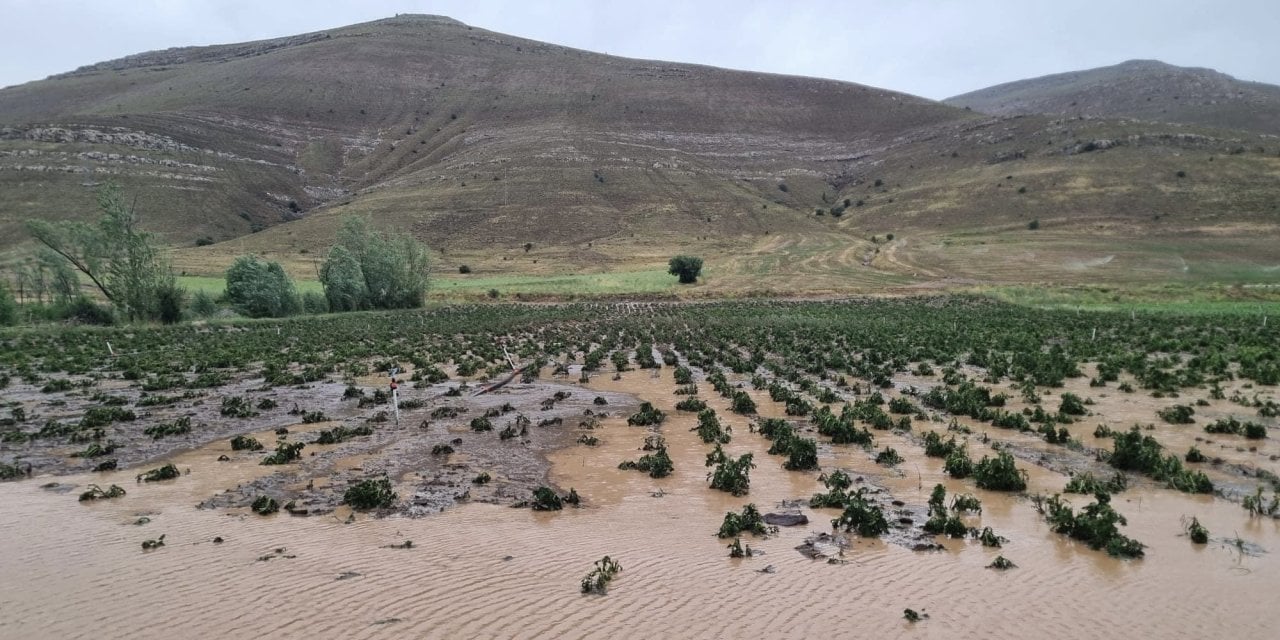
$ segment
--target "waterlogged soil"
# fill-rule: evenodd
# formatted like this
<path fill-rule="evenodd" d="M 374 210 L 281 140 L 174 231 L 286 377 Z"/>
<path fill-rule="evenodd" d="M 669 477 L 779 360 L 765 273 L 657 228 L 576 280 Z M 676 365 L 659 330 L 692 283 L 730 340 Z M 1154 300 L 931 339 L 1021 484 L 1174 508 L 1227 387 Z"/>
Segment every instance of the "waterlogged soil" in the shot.
<path fill-rule="evenodd" d="M 639 403 L 623 394 L 590 392 L 562 382 L 546 381 L 514 382 L 490 393 L 474 396 L 475 386 L 456 396 L 445 395 L 459 383 L 438 384 L 425 389 L 404 391 L 401 400 L 423 400 L 422 408 L 401 411 L 399 422 L 385 416 L 342 425 L 351 428 L 363 424 L 373 428 L 372 435 L 354 437 L 337 444 L 315 445 L 315 437 L 290 433 L 283 441 L 305 442 L 302 459 L 293 464 L 267 467 L 271 472 L 228 489 L 200 503 L 202 508 L 247 506 L 259 495 L 271 496 L 281 504 L 294 503 L 288 512 L 294 515 L 329 515 L 339 506 L 347 489 L 363 480 L 384 475 L 394 482 L 400 501 L 376 515 L 401 514 L 411 516 L 429 515 L 464 501 L 510 504 L 529 499 L 535 488 L 548 484 L 549 463 L 545 454 L 567 447 L 576 436 L 576 425 L 593 422 L 615 411 L 631 413 Z M 474 419 L 488 419 L 491 431 L 475 431 L 470 426 Z M 437 446 L 449 446 L 452 453 L 432 453 Z M 500 433 L 509 427 L 516 435 L 504 439 Z M 475 480 L 484 473 L 490 478 L 481 484 Z M 451 408 L 448 418 L 436 412 Z M 331 429 L 339 425 L 326 423 L 322 428 Z"/>
<path fill-rule="evenodd" d="M 548 375 L 483 396 L 444 396 L 454 382 L 401 392 L 425 404 L 386 422 L 368 422 L 388 406 L 358 408 L 333 384 L 274 390 L 280 407 L 253 419 L 218 419 L 216 402 L 165 409 L 196 412 L 208 429 L 186 440 L 149 442 L 139 436 L 146 420 L 113 425 L 112 437 L 122 444 L 120 472 L 85 473 L 86 464 L 40 442 L 23 446 L 23 460 L 41 461 L 33 479 L 0 484 L 0 576 L 0 637 L 172 637 L 176 633 L 240 637 L 818 637 L 1075 638 L 1270 637 L 1280 622 L 1273 600 L 1280 583 L 1280 520 L 1248 516 L 1234 494 L 1259 484 L 1258 471 L 1277 472 L 1274 441 L 1204 434 L 1203 425 L 1227 414 L 1276 426 L 1240 405 L 1194 389 L 1174 399 L 1088 386 L 1086 377 L 1041 393 L 1048 409 L 1065 390 L 1092 400 L 1089 415 L 1067 427 L 1081 449 L 1046 444 L 1038 436 L 957 418 L 975 461 L 999 443 L 1014 452 L 1029 481 L 1026 493 L 991 492 L 943 473 L 942 460 L 923 456 L 919 433 L 946 430 L 953 416 L 931 413 L 908 433 L 875 431 L 875 448 L 831 444 L 794 418 L 804 436 L 818 439 L 821 471 L 845 470 L 881 506 L 894 529 L 879 540 L 831 530 L 835 509 L 810 509 L 807 498 L 823 489 L 818 471 L 788 472 L 751 424 L 701 380 L 700 395 L 734 431 L 727 455 L 755 454 L 749 495 L 737 497 L 707 488 L 706 446 L 692 431 L 696 416 L 675 410 L 674 382 L 669 368 L 596 375 L 586 385 Z M 1174 454 L 1195 444 L 1220 462 L 1199 464 L 1227 495 L 1185 495 L 1136 476 L 1112 503 L 1128 520 L 1122 532 L 1148 545 L 1142 560 L 1117 560 L 1049 530 L 1027 496 L 1060 492 L 1070 472 L 1111 473 L 1093 454 L 1111 443 L 1091 436 L 1098 423 L 1120 428 L 1142 424 Z M 962 517 L 971 528 L 990 527 L 1005 540 L 1000 548 L 922 533 L 926 502 L 935 484 L 980 498 L 983 511 Z M 762 512 L 803 513 L 809 523 L 742 539 L 756 554 L 733 560 L 716 532 L 725 513 L 750 503 Z M 386 473 L 400 497 L 387 512 L 355 513 L 338 502 L 352 482 Z M 231 452 L 228 436 L 248 432 L 272 449 L 281 425 L 287 442 L 306 442 L 300 461 L 279 467 L 258 464 L 265 452 Z M 658 479 L 617 465 L 641 457 L 645 437 L 663 436 L 676 470 Z M 513 508 L 539 483 L 580 494 L 583 506 L 552 513 Z M 582 596 L 577 583 L 604 554 L 624 567 L 605 596 Z M 313 517 L 257 516 L 245 507 L 257 495 L 270 495 Z M 1155 416 L 1157 409 L 1203 399 L 1194 425 L 1168 425 Z M 368 425 L 374 433 L 333 445 L 314 444 L 319 430 Z M 626 418 L 643 399 L 668 414 L 657 427 L 628 426 Z M 75 499 L 88 483 L 124 486 L 123 498 L 80 503 Z M 184 475 L 165 482 L 135 483 L 134 474 L 171 461 Z M 784 408 L 734 375 L 757 403 L 761 417 L 785 417 Z M 939 376 L 905 376 L 885 397 L 941 383 Z M 323 409 L 332 421 L 304 425 L 287 413 L 295 401 L 306 410 Z M 1209 545 L 1193 545 L 1182 531 L 1192 515 L 1212 532 Z M 489 432 L 472 432 L 470 420 L 507 404 Z M 891 468 L 874 463 L 875 453 L 890 445 L 906 459 Z M 525 435 L 502 440 L 498 432 L 522 415 L 530 420 Z M 998 554 L 1018 565 L 1005 571 L 986 568 Z M 164 534 L 165 546 L 144 552 L 140 543 Z M 430 417 L 442 405 L 461 409 L 455 418 Z M 929 616 L 913 624 L 902 619 L 907 607 Z M 1008 392 L 1011 411 L 1025 407 L 1015 389 Z M 571 395 L 543 410 L 543 402 L 559 391 Z M 451 444 L 454 454 L 432 455 L 437 444 Z M 19 396 L 35 405 L 39 394 L 27 388 Z M 1092 498 L 1067 496 L 1078 510 Z M 482 471 L 492 478 L 486 485 L 471 482 Z M 1248 395 L 1267 390 L 1227 388 Z"/>

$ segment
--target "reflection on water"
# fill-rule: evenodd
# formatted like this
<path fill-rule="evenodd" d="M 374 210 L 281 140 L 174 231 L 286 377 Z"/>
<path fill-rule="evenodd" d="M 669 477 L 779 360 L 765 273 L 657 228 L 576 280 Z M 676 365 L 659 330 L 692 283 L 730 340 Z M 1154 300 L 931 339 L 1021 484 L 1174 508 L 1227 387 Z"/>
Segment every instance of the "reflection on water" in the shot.
<path fill-rule="evenodd" d="M 675 411 L 669 370 L 658 380 L 638 371 L 617 382 L 600 377 L 592 387 L 641 395 L 670 415 L 659 431 L 666 437 L 676 472 L 663 480 L 616 468 L 619 461 L 636 458 L 648 428 L 626 426 L 625 416 L 613 415 L 593 431 L 602 444 L 567 448 L 553 455 L 552 481 L 582 494 L 587 506 L 551 514 L 474 504 L 422 519 L 389 518 L 344 524 L 345 510 L 324 517 L 257 516 L 240 511 L 196 510 L 193 504 L 270 471 L 215 444 L 174 459 L 189 474 L 171 482 L 137 485 L 129 472 L 57 479 L 65 483 L 119 483 L 130 492 L 122 499 L 88 505 L 39 487 L 46 479 L 0 485 L 0 638 L 342 637 L 541 638 L 554 637 L 936 637 L 941 638 L 1270 637 L 1280 620 L 1273 598 L 1280 585 L 1280 523 L 1249 518 L 1236 503 L 1141 487 L 1117 496 L 1114 504 L 1131 522 L 1125 533 L 1149 545 L 1146 560 L 1119 562 L 1050 533 L 1026 500 L 977 490 L 968 482 L 945 479 L 940 465 L 904 438 L 877 432 L 877 446 L 895 446 L 908 460 L 896 470 L 879 467 L 859 448 L 822 445 L 821 463 L 880 483 L 909 504 L 924 504 L 934 483 L 980 496 L 985 511 L 969 523 L 992 527 L 1010 541 L 999 551 L 968 541 L 945 541 L 946 552 L 920 553 L 874 541 L 852 544 L 843 566 L 808 560 L 793 549 L 812 531 L 826 531 L 834 512 L 807 510 L 811 523 L 750 544 L 766 555 L 730 561 L 723 541 L 714 536 L 724 512 L 752 501 L 766 511 L 782 499 L 806 498 L 818 488 L 817 473 L 787 473 L 759 436 L 707 389 L 703 396 L 735 430 L 728 453 L 756 452 L 751 494 L 741 499 L 706 489 L 705 446 L 693 435 L 694 415 Z M 1220 542 L 1197 548 L 1180 534 L 1182 516 L 1196 515 L 1217 538 L 1239 536 L 1259 543 L 1271 553 L 1242 557 Z M 579 595 L 578 580 L 606 553 L 625 567 L 605 597 Z M 1030 473 L 1030 491 L 1060 491 L 1064 477 L 1020 462 Z M 1003 573 L 984 568 L 1000 552 L 1020 567 Z M 139 543 L 164 533 L 167 546 L 143 553 Z M 754 392 L 763 414 L 780 416 L 782 408 Z M 912 626 L 901 618 L 908 606 L 931 617 Z M 387 547 L 411 539 L 409 550 Z M 150 524 L 131 524 L 146 512 Z M 224 452 L 232 462 L 213 461 Z"/>

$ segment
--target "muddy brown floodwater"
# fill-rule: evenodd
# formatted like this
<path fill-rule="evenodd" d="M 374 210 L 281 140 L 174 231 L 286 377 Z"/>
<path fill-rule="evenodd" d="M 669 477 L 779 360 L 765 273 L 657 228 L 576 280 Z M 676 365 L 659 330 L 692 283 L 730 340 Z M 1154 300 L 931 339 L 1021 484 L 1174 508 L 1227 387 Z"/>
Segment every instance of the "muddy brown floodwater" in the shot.
<path fill-rule="evenodd" d="M 617 381 L 601 375 L 577 394 L 648 399 L 670 416 L 658 429 L 628 426 L 620 410 L 589 431 L 601 441 L 596 448 L 571 444 L 579 427 L 567 420 L 560 446 L 546 451 L 551 483 L 581 493 L 584 508 L 546 513 L 470 501 L 424 517 L 359 517 L 349 524 L 345 508 L 312 517 L 256 516 L 241 507 L 199 509 L 195 505 L 268 473 L 253 460 L 216 461 L 221 443 L 176 454 L 170 459 L 189 473 L 174 481 L 135 485 L 130 471 L 45 477 L 0 484 L 0 638 L 123 638 L 224 637 L 396 638 L 781 637 L 1044 638 L 1118 637 L 1139 638 L 1273 637 L 1280 620 L 1274 597 L 1280 586 L 1280 520 L 1249 517 L 1237 502 L 1217 497 L 1183 495 L 1139 479 L 1113 502 L 1129 521 L 1123 532 L 1149 545 L 1143 560 L 1116 560 L 1048 531 L 1027 498 L 979 490 L 969 481 L 952 481 L 909 437 L 876 431 L 877 448 L 893 445 L 908 461 L 895 469 L 874 464 L 874 451 L 818 441 L 822 469 L 843 469 L 919 513 L 935 483 L 982 498 L 983 513 L 965 519 L 972 526 L 989 526 L 1009 541 L 993 550 L 971 540 L 941 540 L 942 551 L 912 551 L 909 545 L 852 538 L 839 564 L 810 559 L 795 550 L 813 533 L 829 532 L 834 511 L 803 508 L 810 525 L 785 528 L 767 539 L 743 538 L 764 555 L 732 560 L 715 534 L 724 513 L 752 501 L 764 511 L 820 491 L 817 472 L 785 472 L 765 441 L 704 384 L 702 396 L 734 430 L 728 454 L 756 453 L 750 495 L 739 498 L 707 489 L 704 446 L 691 431 L 694 415 L 676 412 L 670 368 L 655 377 L 648 371 L 629 372 Z M 1139 398 L 1083 388 L 1073 390 L 1097 398 L 1096 414 L 1071 428 L 1091 448 L 1093 425 L 1155 421 Z M 645 436 L 654 431 L 665 436 L 676 471 L 663 480 L 616 468 L 619 461 L 637 458 Z M 624 568 L 606 596 L 581 596 L 577 583 L 604 554 L 618 559 Z M 969 423 L 976 433 L 969 443 L 975 458 L 991 451 L 975 437 L 982 432 L 1030 450 L 1045 446 L 1032 437 Z M 1029 492 L 1057 493 L 1067 478 L 1055 471 L 1019 460 L 1029 473 Z M 75 499 L 86 484 L 114 482 L 128 489 L 125 498 L 83 504 Z M 1196 515 L 1214 536 L 1209 545 L 1193 545 L 1182 533 L 1182 518 Z M 1274 469 L 1268 449 L 1251 453 L 1239 438 L 1223 455 Z M 1180 448 L 1191 443 L 1199 428 L 1160 425 L 1154 435 Z M 783 409 L 762 392 L 752 391 L 763 415 L 781 417 Z M 366 466 L 369 453 L 356 452 L 323 469 Z M 1001 572 L 985 568 L 1000 553 L 1019 567 Z M 140 542 L 163 535 L 165 546 L 144 553 Z M 413 495 L 416 481 L 406 476 L 396 484 L 402 495 Z M 913 625 L 902 618 L 905 607 L 929 616 Z M 1245 554 L 1227 540 L 1238 538 L 1257 546 Z M 1088 500 L 1070 495 L 1077 508 Z"/>

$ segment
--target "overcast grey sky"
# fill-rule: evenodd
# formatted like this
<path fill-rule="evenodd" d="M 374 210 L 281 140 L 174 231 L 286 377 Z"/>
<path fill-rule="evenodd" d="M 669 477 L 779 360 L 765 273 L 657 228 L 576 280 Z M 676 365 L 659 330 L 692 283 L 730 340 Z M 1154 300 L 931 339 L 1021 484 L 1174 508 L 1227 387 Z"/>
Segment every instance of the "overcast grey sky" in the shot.
<path fill-rule="evenodd" d="M 626 2 L 603 0 L 105 0 L 0 0 L 0 16 L 5 22 L 0 43 L 0 86 L 22 83 L 87 64 L 142 51 L 179 46 L 236 42 L 315 31 L 402 13 L 443 14 L 481 28 L 609 54 L 840 79 L 939 99 L 994 84 L 1052 73 L 1108 65 L 1135 58 L 1152 58 L 1179 65 L 1211 67 L 1243 79 L 1280 84 L 1280 0 L 791 0 L 702 0 Z"/>

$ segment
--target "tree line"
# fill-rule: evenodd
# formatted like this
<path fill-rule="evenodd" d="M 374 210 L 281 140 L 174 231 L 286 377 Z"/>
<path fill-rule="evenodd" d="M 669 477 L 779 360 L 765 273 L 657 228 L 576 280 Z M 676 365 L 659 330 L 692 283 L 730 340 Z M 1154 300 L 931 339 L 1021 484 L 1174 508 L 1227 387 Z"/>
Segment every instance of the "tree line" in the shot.
<path fill-rule="evenodd" d="M 297 314 L 422 307 L 429 284 L 429 250 L 409 234 L 375 229 L 369 220 L 356 217 L 346 218 L 319 272 L 324 294 L 309 292 L 301 295 L 281 264 L 251 255 L 239 256 L 226 272 L 226 289 L 219 299 L 203 291 L 196 292 L 188 305 L 188 292 L 180 286 L 157 236 L 141 229 L 137 213 L 118 185 L 109 182 L 97 193 L 101 216 L 95 223 L 28 220 L 25 226 L 41 247 L 33 259 L 17 268 L 18 294 L 47 317 L 107 325 L 117 320 L 177 323 L 186 315 L 207 316 L 218 313 L 220 300 L 249 317 L 282 317 Z M 20 317 L 19 303 L 6 283 L 0 281 L 0 326 L 15 324 Z M 92 300 L 82 292 L 82 279 L 88 281 L 104 304 Z"/>

